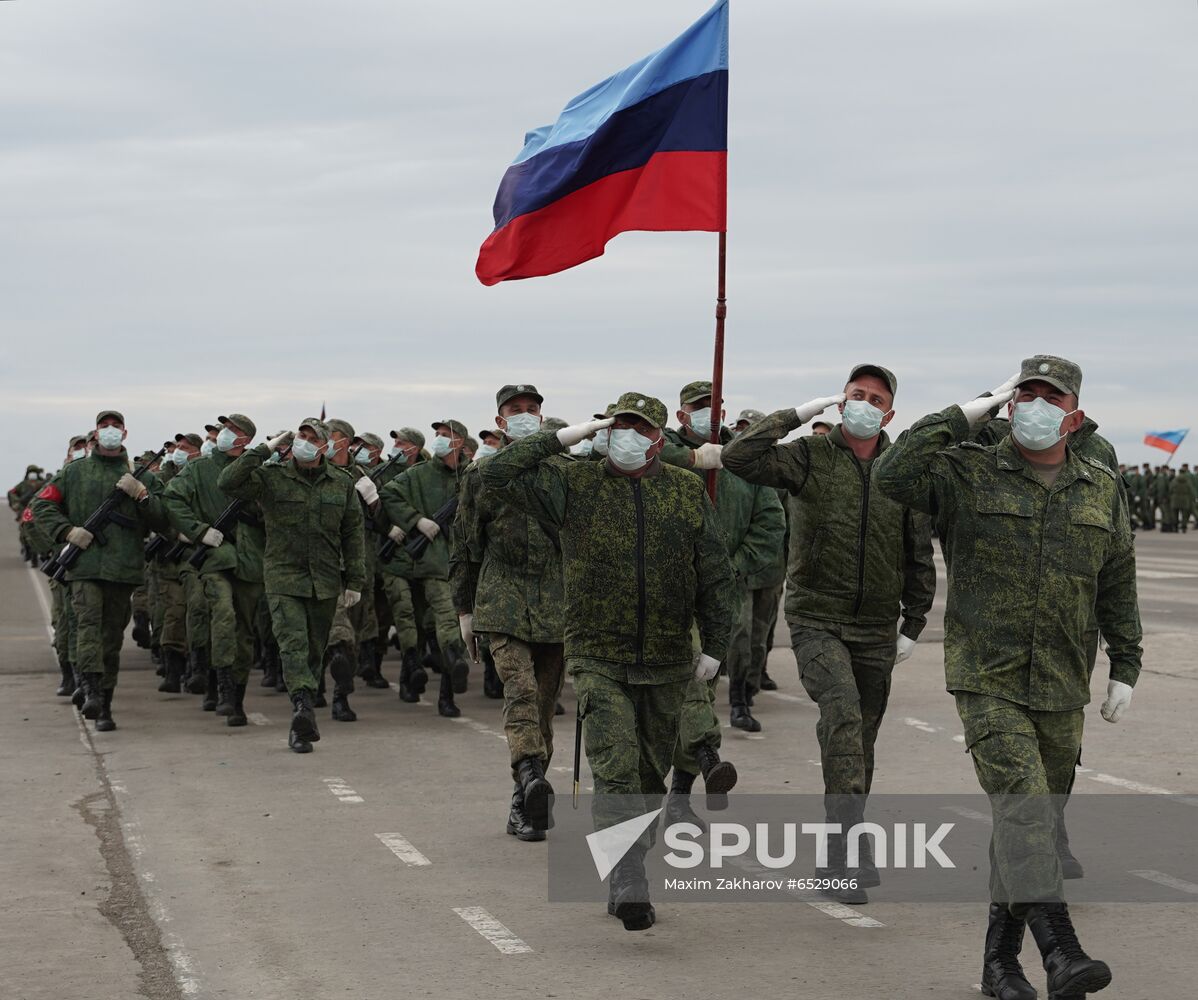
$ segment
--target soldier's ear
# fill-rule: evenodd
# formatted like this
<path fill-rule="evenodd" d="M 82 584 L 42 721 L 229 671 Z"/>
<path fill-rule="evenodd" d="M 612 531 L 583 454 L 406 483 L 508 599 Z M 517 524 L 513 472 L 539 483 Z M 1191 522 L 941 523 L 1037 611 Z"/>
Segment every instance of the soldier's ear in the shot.
<path fill-rule="evenodd" d="M 894 416 L 894 410 L 892 409 L 885 414 L 880 423 L 880 427 L 884 428 L 890 423 Z"/>

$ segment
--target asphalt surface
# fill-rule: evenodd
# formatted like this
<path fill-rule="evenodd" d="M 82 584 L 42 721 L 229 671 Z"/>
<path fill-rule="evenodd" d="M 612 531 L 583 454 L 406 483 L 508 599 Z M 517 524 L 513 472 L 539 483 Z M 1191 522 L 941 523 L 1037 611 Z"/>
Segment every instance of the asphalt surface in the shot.
<path fill-rule="evenodd" d="M 352 699 L 361 721 L 338 725 L 321 712 L 322 740 L 308 757 L 287 752 L 287 698 L 251 684 L 247 707 L 256 724 L 230 731 L 190 695 L 159 695 L 148 654 L 127 642 L 114 710 L 118 731 L 97 735 L 55 691 L 57 669 L 47 640 L 45 582 L 17 561 L 14 529 L 0 527 L 0 794 L 4 850 L 0 852 L 0 997 L 59 998 L 529 997 L 610 998 L 789 996 L 809 1000 L 875 997 L 966 998 L 978 996 L 984 906 L 876 901 L 858 909 L 789 904 L 664 904 L 650 933 L 628 934 L 598 906 L 547 903 L 545 844 L 523 844 L 503 833 L 509 787 L 499 705 L 483 697 L 478 676 L 460 699 L 462 720 L 442 720 L 431 706 L 401 705 L 392 691 L 362 691 Z M 1139 539 L 1140 586 L 1145 630 L 1145 669 L 1128 716 L 1116 727 L 1097 715 L 1106 676 L 1100 656 L 1076 794 L 1198 792 L 1195 746 L 1198 670 L 1192 655 L 1198 631 L 1198 535 L 1148 534 Z M 898 670 L 879 744 L 876 791 L 975 792 L 976 784 L 943 676 L 937 617 L 913 657 Z M 1073 914 L 1085 947 L 1115 970 L 1109 998 L 1193 997 L 1198 975 L 1198 886 L 1174 903 L 1077 905 Z M 759 697 L 755 712 L 765 729 L 755 736 L 724 729 L 724 754 L 738 764 L 743 792 L 820 791 L 814 710 L 801 688 L 789 649 L 779 645 L 769 663 L 780 692 Z M 568 685 L 552 779 L 563 794 L 569 790 L 574 702 Z M 1029 935 L 1023 963 L 1044 997 L 1044 982 Z M 399 667 L 393 656 L 383 668 L 393 682 Z"/>

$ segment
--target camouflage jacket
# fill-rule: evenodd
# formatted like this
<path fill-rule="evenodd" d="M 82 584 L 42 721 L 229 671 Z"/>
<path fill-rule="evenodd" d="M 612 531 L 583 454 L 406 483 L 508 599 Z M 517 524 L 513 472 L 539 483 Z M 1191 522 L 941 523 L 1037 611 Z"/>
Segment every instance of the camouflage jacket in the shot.
<path fill-rule="evenodd" d="M 781 553 L 785 528 L 784 514 L 776 492 L 771 488 L 752 484 L 722 468 L 717 474 L 715 512 L 725 539 L 728 554 L 738 582 L 748 587 L 750 578 L 768 569 Z M 698 448 L 677 430 L 667 429 L 665 434 L 670 443 L 688 452 Z M 706 485 L 706 472 L 702 470 L 691 471 Z M 725 443 L 732 438 L 725 433 Z"/>
<path fill-rule="evenodd" d="M 922 419 L 876 462 L 875 479 L 880 492 L 933 516 L 942 541 L 948 573 L 945 655 L 947 689 L 987 694 L 1043 711 L 1073 711 L 1089 702 L 1089 661 L 1086 638 L 1092 612 L 1108 644 L 1111 678 L 1134 686 L 1141 665 L 1141 628 L 1136 593 L 1135 556 L 1125 498 L 1108 466 L 1067 449 L 1066 462 L 1050 489 L 1026 463 L 1010 438 L 992 447 L 968 442 L 969 426 L 959 406 Z"/>
<path fill-rule="evenodd" d="M 192 459 L 173 476 L 163 493 L 163 501 L 172 526 L 199 546 L 203 533 L 212 526 L 233 500 L 218 487 L 218 479 L 222 471 L 236 459 L 214 449 L 210 456 Z M 200 570 L 201 574 L 230 571 L 241 581 L 262 583 L 265 532 L 256 503 L 243 503 L 237 522 L 224 530 L 224 542 L 208 554 Z"/>
<path fill-rule="evenodd" d="M 809 620 L 886 627 L 902 617 L 901 634 L 918 640 L 934 597 L 936 580 L 928 519 L 879 493 L 872 483 L 871 468 L 879 459 L 862 464 L 846 444 L 840 425 L 827 435 L 803 438 L 783 445 L 774 442 L 801 425 L 793 409 L 776 412 L 755 424 L 723 450 L 724 467 L 751 482 L 786 489 L 791 493 L 789 555 L 785 611 L 788 621 Z M 879 455 L 891 446 L 884 432 L 879 437 Z"/>
<path fill-rule="evenodd" d="M 217 488 L 229 497 L 258 501 L 265 520 L 264 580 L 266 593 L 322 599 L 337 597 L 344 589 L 365 592 L 362 510 L 350 476 L 329 465 L 323 457 L 313 469 L 300 469 L 293 458 L 279 464 L 263 465 L 270 453 L 263 442 L 226 465 L 217 478 Z"/>
<path fill-rule="evenodd" d="M 397 524 L 410 538 L 416 531 L 417 522 L 423 517 L 430 518 L 457 493 L 460 475 L 437 457 L 416 464 L 380 489 L 380 524 L 386 527 Z M 413 560 L 400 548 L 395 559 L 384 565 L 386 570 L 410 579 L 449 578 L 449 531 L 442 531 L 428 546 L 420 558 Z"/>
<path fill-rule="evenodd" d="M 1181 472 L 1177 472 L 1170 482 L 1169 495 L 1171 503 L 1175 506 L 1187 506 L 1193 504 L 1195 500 L 1195 493 L 1193 484 L 1189 476 Z"/>
<path fill-rule="evenodd" d="M 127 497 L 122 498 L 115 511 L 122 522 L 111 522 L 103 530 L 103 544 L 99 537 L 82 553 L 69 574 L 69 580 L 91 580 L 140 585 L 144 579 L 143 538 L 151 529 L 166 527 L 166 516 L 161 501 L 162 486 L 151 472 L 140 478 L 149 491 L 148 499 L 138 503 Z M 97 450 L 85 458 L 68 464 L 40 491 L 31 503 L 33 515 L 43 535 L 56 543 L 62 542 L 72 526 L 82 526 L 88 518 L 112 493 L 117 481 L 131 469 L 127 453 L 123 449 L 118 456 L 102 456 Z"/>
<path fill-rule="evenodd" d="M 607 462 L 548 462 L 564 450 L 553 431 L 542 431 L 508 446 L 479 465 L 483 486 L 560 533 L 566 606 L 564 642 L 566 658 L 627 683 L 666 683 L 687 679 L 692 668 L 692 624 L 698 624 L 702 651 L 718 660 L 724 660 L 739 594 L 716 516 L 698 476 L 658 461 L 639 479 L 618 475 Z"/>
<path fill-rule="evenodd" d="M 451 539 L 450 578 L 455 608 L 460 613 L 472 613 L 474 631 L 502 633 L 530 643 L 562 643 L 565 614 L 561 553 L 556 528 L 546 527 L 525 511 L 506 503 L 500 493 L 483 489 L 479 462 L 473 463 L 465 473 Z M 546 461 L 565 463 L 560 457 Z"/>

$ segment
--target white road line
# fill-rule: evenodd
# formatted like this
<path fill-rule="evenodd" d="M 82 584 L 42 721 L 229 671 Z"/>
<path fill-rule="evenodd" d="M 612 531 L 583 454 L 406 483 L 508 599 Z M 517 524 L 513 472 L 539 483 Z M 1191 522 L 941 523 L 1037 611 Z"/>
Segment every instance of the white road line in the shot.
<path fill-rule="evenodd" d="M 1198 895 L 1198 885 L 1155 870 L 1131 870 L 1131 874 L 1155 883 L 1190 894 Z"/>
<path fill-rule="evenodd" d="M 809 698 L 794 695 L 778 691 L 763 691 L 757 693 L 769 697 L 788 702 L 795 703 L 810 707 L 815 707 Z"/>
<path fill-rule="evenodd" d="M 481 907 L 452 907 L 455 913 L 503 954 L 510 955 L 534 952 L 532 948 L 512 933 L 509 929 Z"/>
<path fill-rule="evenodd" d="M 766 736 L 762 734 L 746 734 L 744 738 L 750 740 L 765 740 Z"/>
<path fill-rule="evenodd" d="M 482 723 L 468 717 L 462 716 L 451 719 L 451 721 L 465 725 L 473 730 L 482 734 L 496 737 L 506 742 L 506 735 L 502 732 L 491 729 Z"/>
<path fill-rule="evenodd" d="M 952 737 L 953 741 L 958 743 L 965 744 L 965 737 L 961 734 L 957 734 Z"/>
<path fill-rule="evenodd" d="M 52 615 L 50 605 L 39 579 L 40 572 L 30 567 L 27 571 L 31 574 L 32 585 L 46 622 L 45 626 L 47 634 L 52 641 L 54 637 L 52 621 Z"/>
<path fill-rule="evenodd" d="M 928 723 L 916 718 L 908 717 L 904 719 L 905 724 L 924 732 L 929 733 L 935 733 L 939 731 L 937 727 L 935 727 Z"/>
<path fill-rule="evenodd" d="M 1175 793 L 1162 787 L 1150 785 L 1098 772 L 1085 775 L 1091 780 L 1125 789 L 1142 794 L 1167 795 L 1174 795 Z"/>
<path fill-rule="evenodd" d="M 342 778 L 336 777 L 322 779 L 331 792 L 343 803 L 362 803 L 364 800 L 355 790 L 348 786 Z"/>
<path fill-rule="evenodd" d="M 1141 569 L 1137 568 L 1136 577 L 1153 580 L 1184 579 L 1194 579 L 1196 575 L 1192 573 L 1160 571 Z"/>
<path fill-rule="evenodd" d="M 993 825 L 993 821 L 992 817 L 980 812 L 966 807 L 958 806 L 944 806 L 944 810 L 974 821 L 988 825 Z"/>
<path fill-rule="evenodd" d="M 254 725 L 261 726 L 270 725 L 271 721 L 266 715 L 256 712 L 247 713 L 248 720 Z"/>
<path fill-rule="evenodd" d="M 886 926 L 884 924 L 870 917 L 861 915 L 859 911 L 846 905 L 831 901 L 821 902 L 806 900 L 807 904 L 831 917 L 851 926 L 866 928 L 873 928 Z"/>
<path fill-rule="evenodd" d="M 393 854 L 410 867 L 431 865 L 430 860 L 411 844 L 408 840 L 398 833 L 379 833 L 374 835 L 387 847 L 391 850 Z"/>

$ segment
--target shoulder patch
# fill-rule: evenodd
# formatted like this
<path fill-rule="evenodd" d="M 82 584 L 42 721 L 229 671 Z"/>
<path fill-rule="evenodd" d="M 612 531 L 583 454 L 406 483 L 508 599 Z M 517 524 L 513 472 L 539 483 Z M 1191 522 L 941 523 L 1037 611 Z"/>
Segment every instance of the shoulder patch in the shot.
<path fill-rule="evenodd" d="M 55 503 L 61 503 L 63 499 L 63 494 L 57 485 L 50 483 L 43 488 L 37 495 L 38 499 L 48 500 Z"/>
<path fill-rule="evenodd" d="M 1100 470 L 1113 480 L 1117 478 L 1117 474 L 1104 463 L 1094 458 L 1087 456 L 1078 455 L 1081 461 L 1090 467 Z"/>

